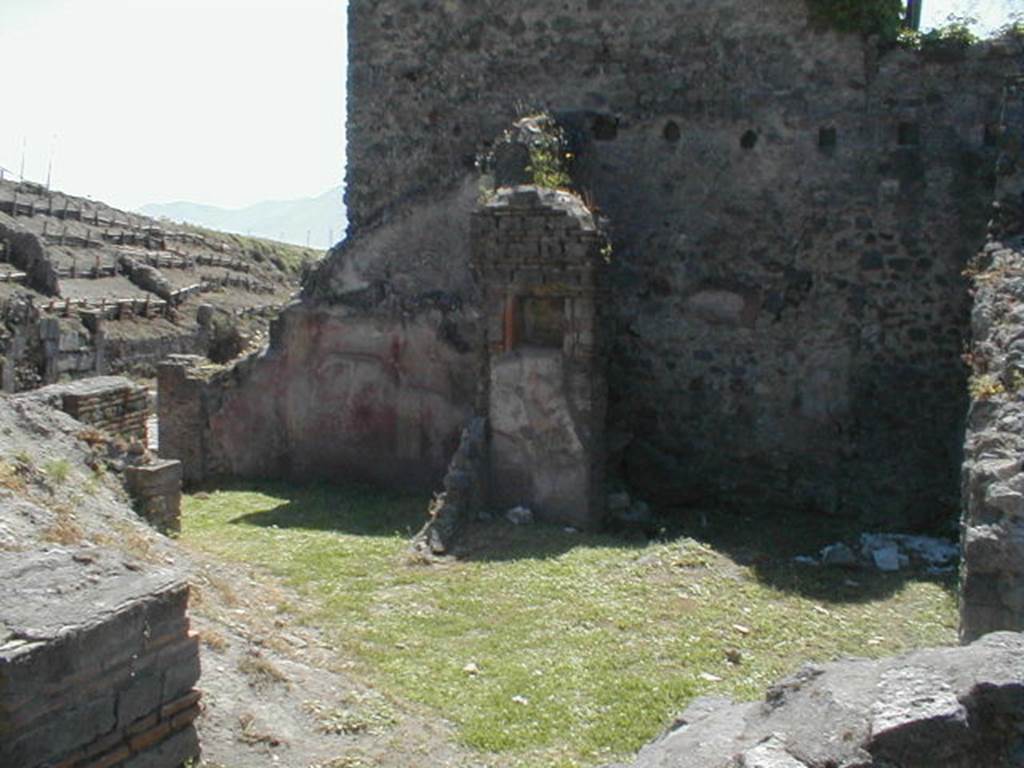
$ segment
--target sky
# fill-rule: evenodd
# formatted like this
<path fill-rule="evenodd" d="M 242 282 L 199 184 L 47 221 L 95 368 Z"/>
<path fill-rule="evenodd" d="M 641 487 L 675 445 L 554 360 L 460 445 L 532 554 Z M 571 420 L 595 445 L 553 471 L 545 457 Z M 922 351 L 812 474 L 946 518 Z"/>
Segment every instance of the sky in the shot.
<path fill-rule="evenodd" d="M 17 176 L 24 156 L 25 178 L 45 182 L 52 161 L 52 187 L 131 209 L 147 204 L 181 200 L 225 207 L 241 207 L 263 201 L 312 197 L 341 184 L 344 173 L 344 104 L 346 45 L 346 0 L 0 0 L 0 70 L 3 74 L 3 107 L 0 113 L 0 165 Z M 951 11 L 979 17 L 983 30 L 999 27 L 1024 0 L 924 0 L 924 28 L 943 22 Z"/>
<path fill-rule="evenodd" d="M 922 29 L 926 30 L 945 23 L 951 13 L 975 18 L 978 22 L 975 28 L 982 35 L 989 34 L 1006 24 L 1014 11 L 1021 13 L 1024 21 L 1024 0 L 925 0 L 922 9 Z"/>
<path fill-rule="evenodd" d="M 131 209 L 149 203 L 183 200 L 236 208 L 262 201 L 316 196 L 342 183 L 344 172 L 344 80 L 346 45 L 344 0 L 0 0 L 0 72 L 4 72 L 0 113 L 0 166 L 19 174 L 24 141 L 25 177 L 44 183 L 52 156 L 52 187 Z"/>

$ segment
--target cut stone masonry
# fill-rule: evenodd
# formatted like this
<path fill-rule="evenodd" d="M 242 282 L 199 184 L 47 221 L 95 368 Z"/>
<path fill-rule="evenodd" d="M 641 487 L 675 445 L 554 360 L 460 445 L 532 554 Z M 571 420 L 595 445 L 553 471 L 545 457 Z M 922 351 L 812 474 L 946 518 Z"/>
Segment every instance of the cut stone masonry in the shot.
<path fill-rule="evenodd" d="M 188 588 L 175 571 L 146 568 L 103 550 L 55 550 L 38 553 L 0 553 L 0 579 L 4 585 L 0 598 L 0 765 L 21 768 L 108 768 L 178 768 L 200 753 L 193 723 L 199 713 L 199 694 L 193 687 L 199 677 L 199 645 L 186 616 Z"/>
<path fill-rule="evenodd" d="M 145 388 L 124 377 L 95 377 L 65 384 L 52 385 L 35 391 L 29 396 L 63 411 L 81 423 L 101 429 L 113 436 L 144 441 L 146 436 L 146 425 L 149 411 L 148 394 Z"/>
<path fill-rule="evenodd" d="M 601 525 L 604 515 L 604 430 L 606 411 L 605 355 L 599 309 L 604 297 L 603 273 L 609 254 L 608 243 L 595 217 L 573 193 L 525 187 L 501 188 L 472 218 L 473 265 L 480 279 L 486 318 L 484 340 L 486 409 L 489 428 L 489 501 L 494 508 L 529 507 L 540 520 L 588 529 Z"/>

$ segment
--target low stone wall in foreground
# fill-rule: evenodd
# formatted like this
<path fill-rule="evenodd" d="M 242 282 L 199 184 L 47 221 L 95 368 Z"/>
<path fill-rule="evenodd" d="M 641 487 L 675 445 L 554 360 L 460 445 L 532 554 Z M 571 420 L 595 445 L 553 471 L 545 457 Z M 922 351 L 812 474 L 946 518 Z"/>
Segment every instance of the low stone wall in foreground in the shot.
<path fill-rule="evenodd" d="M 199 693 L 194 688 L 200 674 L 198 638 L 190 632 L 187 615 L 188 587 L 175 570 L 143 567 L 121 556 L 97 549 L 53 550 L 40 553 L 0 553 L 0 736 L 0 765 L 21 768 L 96 768 L 116 765 L 125 768 L 177 768 L 200 753 L 193 722 L 199 713 Z"/>

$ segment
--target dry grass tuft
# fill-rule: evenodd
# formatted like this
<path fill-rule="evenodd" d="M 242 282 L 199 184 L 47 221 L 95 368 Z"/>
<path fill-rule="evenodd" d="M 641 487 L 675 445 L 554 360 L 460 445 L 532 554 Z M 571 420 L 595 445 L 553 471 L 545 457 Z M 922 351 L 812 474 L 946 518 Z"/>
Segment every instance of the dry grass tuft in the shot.
<path fill-rule="evenodd" d="M 201 642 L 207 647 L 216 652 L 221 653 L 228 647 L 229 643 L 222 633 L 212 629 L 202 630 L 200 634 Z"/>
<path fill-rule="evenodd" d="M 257 651 L 246 654 L 238 663 L 238 669 L 250 678 L 254 684 L 288 684 L 288 678 L 281 670 Z"/>

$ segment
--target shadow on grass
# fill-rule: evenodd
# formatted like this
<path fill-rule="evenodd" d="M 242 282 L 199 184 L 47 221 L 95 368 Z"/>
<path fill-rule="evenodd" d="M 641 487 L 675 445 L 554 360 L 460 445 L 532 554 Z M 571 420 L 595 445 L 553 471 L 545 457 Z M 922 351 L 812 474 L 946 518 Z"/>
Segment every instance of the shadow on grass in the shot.
<path fill-rule="evenodd" d="M 299 484 L 275 481 L 236 481 L 204 486 L 196 492 L 230 491 L 262 494 L 281 502 L 271 509 L 240 515 L 229 520 L 230 525 L 321 531 L 358 536 L 411 539 L 425 524 L 430 497 L 420 494 L 405 494 L 357 484 Z M 640 549 L 648 545 L 648 537 L 638 533 L 630 536 L 595 533 L 570 532 L 561 527 L 549 525 L 515 526 L 502 519 L 468 525 L 453 556 L 460 560 L 490 562 L 555 558 L 577 547 L 608 547 Z"/>
<path fill-rule="evenodd" d="M 732 512 L 709 514 L 691 510 L 678 510 L 664 527 L 661 536 L 668 540 L 688 538 L 701 542 L 742 566 L 747 566 L 758 581 L 775 589 L 824 602 L 843 603 L 867 603 L 886 599 L 902 589 L 909 582 L 925 582 L 938 585 L 951 594 L 956 593 L 958 576 L 954 570 L 947 573 L 930 573 L 921 568 L 913 567 L 890 573 L 862 567 L 845 568 L 804 564 L 796 561 L 797 556 L 817 556 L 825 546 L 843 541 L 856 550 L 860 534 L 869 532 L 855 522 L 812 516 L 798 512 L 751 514 Z"/>
<path fill-rule="evenodd" d="M 787 513 L 754 515 L 723 513 L 702 515 L 698 512 L 680 510 L 664 521 L 656 531 L 627 530 L 594 534 L 568 531 L 560 527 L 547 525 L 515 526 L 501 519 L 469 525 L 454 556 L 463 561 L 486 562 L 554 559 L 576 548 L 610 547 L 643 550 L 652 539 L 665 543 L 694 539 L 742 566 L 746 566 L 757 581 L 785 593 L 791 593 L 828 603 L 866 603 L 889 598 L 912 580 L 936 583 L 951 593 L 956 591 L 957 574 L 930 574 L 918 569 L 906 569 L 892 574 L 868 569 L 848 569 L 809 566 L 794 561 L 797 555 L 816 555 L 825 545 L 844 540 L 852 543 L 862 531 L 845 522 Z M 268 510 L 241 515 L 228 521 L 232 525 L 325 531 L 358 536 L 411 539 L 424 524 L 429 498 L 421 494 L 403 494 L 362 485 L 299 484 L 270 481 L 233 481 L 204 489 L 258 493 L 279 500 L 280 504 Z"/>

